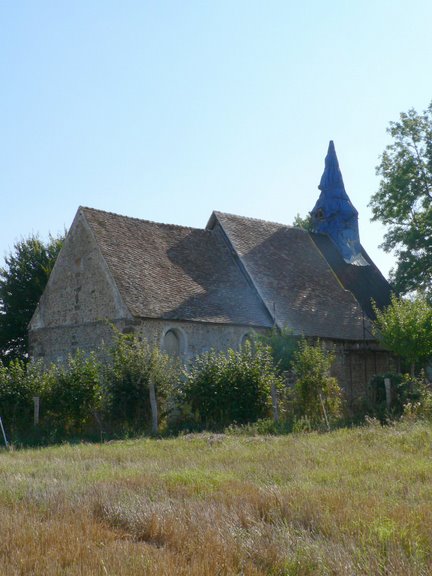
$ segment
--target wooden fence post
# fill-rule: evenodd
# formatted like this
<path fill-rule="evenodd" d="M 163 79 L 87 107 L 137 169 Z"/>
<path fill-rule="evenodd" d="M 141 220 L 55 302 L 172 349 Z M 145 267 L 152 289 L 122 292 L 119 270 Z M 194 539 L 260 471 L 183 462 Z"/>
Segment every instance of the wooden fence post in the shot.
<path fill-rule="evenodd" d="M 40 403 L 40 397 L 36 396 L 34 398 L 33 396 L 34 408 L 34 424 L 36 427 L 39 423 Z"/>
<path fill-rule="evenodd" d="M 390 378 L 384 378 L 385 391 L 386 397 L 386 403 L 387 409 L 390 409 L 391 405 L 391 382 Z"/>
<path fill-rule="evenodd" d="M 275 423 L 279 422 L 279 415 L 278 402 L 277 391 L 274 382 L 272 382 L 271 387 L 271 393 L 273 408 L 273 413 Z"/>
<path fill-rule="evenodd" d="M 152 416 L 152 433 L 157 435 L 158 431 L 158 411 L 157 404 L 155 387 L 154 382 L 151 377 L 149 380 L 149 396 L 151 408 Z"/>

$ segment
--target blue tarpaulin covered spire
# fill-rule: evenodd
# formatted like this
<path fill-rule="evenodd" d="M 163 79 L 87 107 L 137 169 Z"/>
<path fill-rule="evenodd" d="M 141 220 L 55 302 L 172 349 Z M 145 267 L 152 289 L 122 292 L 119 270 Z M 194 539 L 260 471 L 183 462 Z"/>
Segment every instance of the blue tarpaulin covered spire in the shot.
<path fill-rule="evenodd" d="M 358 225 L 358 213 L 346 193 L 333 141 L 330 141 L 325 163 L 325 168 L 318 188 L 322 191 L 311 213 L 314 232 L 328 234 L 333 240 L 347 263 L 358 265 L 369 265 L 361 253 Z"/>

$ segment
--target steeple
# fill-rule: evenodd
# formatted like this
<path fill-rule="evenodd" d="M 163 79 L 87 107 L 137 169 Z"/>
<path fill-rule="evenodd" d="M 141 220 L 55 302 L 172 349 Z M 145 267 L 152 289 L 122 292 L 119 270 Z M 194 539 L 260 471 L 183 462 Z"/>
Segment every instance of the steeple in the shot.
<path fill-rule="evenodd" d="M 343 257 L 347 263 L 361 266 L 368 265 L 361 253 L 358 225 L 358 213 L 346 193 L 333 141 L 330 141 L 325 163 L 325 168 L 318 187 L 321 193 L 311 213 L 313 228 L 314 232 L 327 234 L 332 238 Z"/>

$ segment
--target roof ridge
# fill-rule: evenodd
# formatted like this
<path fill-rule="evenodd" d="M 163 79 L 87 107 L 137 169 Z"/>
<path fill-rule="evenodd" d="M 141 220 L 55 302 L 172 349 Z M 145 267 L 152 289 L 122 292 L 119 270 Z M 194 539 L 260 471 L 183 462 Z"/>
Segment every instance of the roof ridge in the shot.
<path fill-rule="evenodd" d="M 79 205 L 79 210 L 84 210 L 99 213 L 106 214 L 124 219 L 131 220 L 139 222 L 143 222 L 160 226 L 172 228 L 179 229 L 195 230 L 205 232 L 205 228 L 201 228 L 161 222 L 130 216 L 120 214 L 109 211 Z"/>
<path fill-rule="evenodd" d="M 213 211 L 213 213 L 217 216 L 219 215 L 224 216 L 233 217 L 256 222 L 268 223 L 269 224 L 274 224 L 288 228 L 298 228 L 292 225 L 286 224 L 269 220 L 265 220 L 265 219 L 239 215 L 235 214 L 218 211 Z"/>

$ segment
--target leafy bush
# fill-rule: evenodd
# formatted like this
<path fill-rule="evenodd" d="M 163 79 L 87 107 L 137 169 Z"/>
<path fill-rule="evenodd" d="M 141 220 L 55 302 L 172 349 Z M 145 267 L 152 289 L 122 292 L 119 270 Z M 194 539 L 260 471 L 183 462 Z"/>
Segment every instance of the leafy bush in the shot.
<path fill-rule="evenodd" d="M 278 328 L 274 328 L 268 333 L 257 337 L 261 343 L 270 347 L 274 364 L 280 372 L 287 372 L 291 369 L 295 351 L 298 349 L 299 337 L 293 335 L 292 331 L 287 328 L 280 329 Z"/>
<path fill-rule="evenodd" d="M 21 360 L 11 361 L 7 367 L 0 362 L 0 413 L 10 438 L 14 442 L 49 442 L 78 437 L 94 438 L 105 432 L 117 434 L 142 432 L 150 428 L 151 416 L 149 393 L 149 382 L 153 383 L 157 396 L 159 415 L 164 418 L 171 407 L 173 391 L 178 380 L 179 373 L 172 359 L 158 349 L 132 335 L 124 335 L 115 332 L 115 345 L 109 350 L 104 350 L 104 362 L 94 353 L 86 354 L 81 351 L 69 356 L 65 363 L 54 364 L 47 368 L 41 364 L 27 363 Z M 40 420 L 37 428 L 33 424 L 34 396 L 40 397 Z"/>
<path fill-rule="evenodd" d="M 404 376 L 403 382 L 406 382 L 409 387 L 410 394 L 407 395 L 403 406 L 402 418 L 405 420 L 432 420 L 432 390 L 431 386 L 427 384 L 423 373 L 418 378 L 414 379 L 407 375 Z"/>
<path fill-rule="evenodd" d="M 376 317 L 374 324 L 374 332 L 379 339 L 386 347 L 409 363 L 411 376 L 415 375 L 417 366 L 425 364 L 432 357 L 432 305 L 422 296 L 410 299 L 397 297 L 392 294 L 391 304 L 382 311 L 374 303 L 374 310 Z"/>
<path fill-rule="evenodd" d="M 33 414 L 34 408 L 33 397 L 40 395 L 44 387 L 46 378 L 40 364 L 28 364 L 22 360 L 18 359 L 11 361 L 7 367 L 0 362 L 0 415 L 10 439 L 15 440 L 29 434 L 33 426 Z"/>
<path fill-rule="evenodd" d="M 45 375 L 46 384 L 41 394 L 41 408 L 44 426 L 51 430 L 51 434 L 57 434 L 61 437 L 79 435 L 91 430 L 95 431 L 97 420 L 97 413 L 100 409 L 102 404 L 102 391 L 100 375 L 101 365 L 95 354 L 86 355 L 78 350 L 74 355 L 70 355 L 65 364 L 52 365 Z"/>
<path fill-rule="evenodd" d="M 428 389 L 422 396 L 420 400 L 416 402 L 408 402 L 404 407 L 402 416 L 403 420 L 413 421 L 422 420 L 432 421 L 432 392 Z"/>
<path fill-rule="evenodd" d="M 296 381 L 294 389 L 294 403 L 295 419 L 301 422 L 302 430 L 307 422 L 308 428 L 328 426 L 342 416 L 342 391 L 336 379 L 328 374 L 334 360 L 334 354 L 324 349 L 319 341 L 314 346 L 304 339 L 300 341 L 298 350 L 294 353 L 293 364 L 293 369 L 296 375 Z"/>
<path fill-rule="evenodd" d="M 233 423 L 244 424 L 268 417 L 271 413 L 272 404 L 271 399 L 271 386 L 278 388 L 282 386 L 282 382 L 274 367 L 270 348 L 259 343 L 252 345 L 247 341 L 240 351 L 229 350 L 225 353 L 209 352 L 197 358 L 189 372 L 185 373 L 185 401 L 189 404 L 196 423 L 209 429 L 221 429 Z"/>
<path fill-rule="evenodd" d="M 166 416 L 170 408 L 169 401 L 179 376 L 176 362 L 169 356 L 150 344 L 146 340 L 140 341 L 136 335 L 115 332 L 115 344 L 108 352 L 108 361 L 104 367 L 105 413 L 114 430 L 133 433 L 140 432 L 150 428 L 151 416 L 151 408 L 149 395 L 150 383 L 155 387 L 158 404 L 158 408 L 161 417 Z"/>
<path fill-rule="evenodd" d="M 408 374 L 390 373 L 377 375 L 369 382 L 369 397 L 363 408 L 363 414 L 368 416 L 377 418 L 382 422 L 392 418 L 398 418 L 410 411 L 420 413 L 422 407 L 427 405 L 430 392 L 425 383 L 424 374 L 417 377 L 413 377 Z M 390 406 L 387 406 L 385 386 L 385 379 L 389 378 L 391 385 L 391 401 Z"/>
<path fill-rule="evenodd" d="M 224 433 L 231 436 L 257 436 L 280 435 L 291 433 L 292 429 L 291 422 L 286 420 L 276 422 L 273 418 L 267 418 L 263 419 L 259 419 L 255 422 L 246 424 L 232 424 L 224 429 Z"/>

